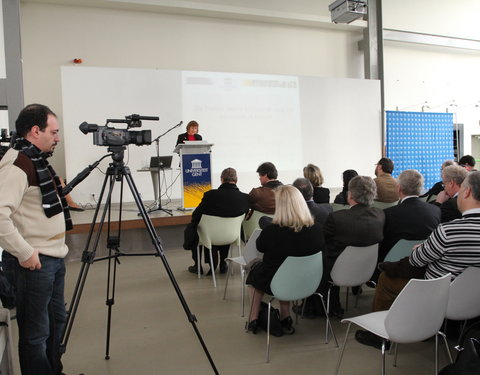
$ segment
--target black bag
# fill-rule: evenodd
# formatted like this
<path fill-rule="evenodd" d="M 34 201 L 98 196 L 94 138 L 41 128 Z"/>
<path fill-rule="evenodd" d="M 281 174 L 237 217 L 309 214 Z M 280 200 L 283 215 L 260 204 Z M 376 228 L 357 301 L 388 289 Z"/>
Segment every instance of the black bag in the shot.
<path fill-rule="evenodd" d="M 271 306 L 270 315 L 270 334 L 277 337 L 283 336 L 283 330 L 281 324 L 279 310 Z M 258 318 L 258 323 L 261 328 L 265 331 L 267 331 L 268 319 L 268 304 L 262 301 L 261 304 L 259 313 Z"/>
<path fill-rule="evenodd" d="M 184 241 L 183 248 L 186 250 L 196 250 L 198 245 L 199 239 L 197 231 L 197 225 L 192 223 L 190 223 L 185 227 L 184 234 Z"/>
<path fill-rule="evenodd" d="M 479 334 L 480 322 L 477 322 L 464 332 L 464 334 L 460 342 L 462 343 L 463 347 L 459 353 L 454 363 L 447 366 L 440 371 L 438 375 L 480 375 L 480 345 Z"/>
<path fill-rule="evenodd" d="M 0 270 L 0 299 L 2 304 L 4 308 L 11 309 L 15 307 L 16 300 L 15 293 L 14 289 L 8 280 L 6 276 L 3 271 L 4 270 Z"/>

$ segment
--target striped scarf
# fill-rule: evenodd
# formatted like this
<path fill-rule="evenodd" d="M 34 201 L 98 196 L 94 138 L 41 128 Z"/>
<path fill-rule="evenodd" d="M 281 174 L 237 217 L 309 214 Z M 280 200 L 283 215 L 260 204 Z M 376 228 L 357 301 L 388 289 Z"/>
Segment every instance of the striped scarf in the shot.
<path fill-rule="evenodd" d="M 46 159 L 51 155 L 41 151 L 34 145 L 24 138 L 18 138 L 14 144 L 13 148 L 22 152 L 31 159 L 36 171 L 42 196 L 42 206 L 47 217 L 50 218 L 63 212 L 66 226 L 66 230 L 71 230 L 73 226 L 67 202 L 62 192 L 62 187 L 59 179 L 55 172 Z M 60 200 L 59 202 L 58 196 L 60 196 Z"/>

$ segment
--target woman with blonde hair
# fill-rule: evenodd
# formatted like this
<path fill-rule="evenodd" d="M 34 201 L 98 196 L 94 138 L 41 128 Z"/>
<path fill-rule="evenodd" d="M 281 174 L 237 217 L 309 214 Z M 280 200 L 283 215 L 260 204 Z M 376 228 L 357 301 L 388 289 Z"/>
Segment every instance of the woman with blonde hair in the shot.
<path fill-rule="evenodd" d="M 255 264 L 250 271 L 246 283 L 252 286 L 252 307 L 248 323 L 247 330 L 256 333 L 258 329 L 258 316 L 262 299 L 265 293 L 271 294 L 270 283 L 277 270 L 288 256 L 305 256 L 314 254 L 324 250 L 324 240 L 321 226 L 315 223 L 302 195 L 295 187 L 288 185 L 276 187 L 275 194 L 276 210 L 271 224 L 262 231 L 256 242 L 257 249 L 264 254 L 263 260 Z M 286 334 L 294 334 L 293 322 L 290 316 L 290 305 L 288 301 L 280 301 L 280 317 L 283 330 Z"/>
<path fill-rule="evenodd" d="M 314 202 L 319 204 L 324 203 L 330 203 L 330 192 L 328 188 L 321 187 L 324 181 L 323 176 L 319 167 L 313 164 L 309 164 L 303 168 L 303 173 L 305 178 L 309 180 L 314 188 L 313 197 Z"/>

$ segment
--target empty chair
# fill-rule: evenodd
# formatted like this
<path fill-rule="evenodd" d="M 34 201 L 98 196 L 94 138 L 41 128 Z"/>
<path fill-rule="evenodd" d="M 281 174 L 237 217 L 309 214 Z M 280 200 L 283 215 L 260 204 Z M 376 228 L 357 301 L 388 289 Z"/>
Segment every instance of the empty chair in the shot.
<path fill-rule="evenodd" d="M 256 229 L 252 234 L 249 239 L 242 251 L 242 255 L 238 257 L 229 257 L 224 260 L 229 264 L 234 263 L 240 265 L 241 281 L 241 294 L 242 314 L 242 318 L 244 315 L 244 310 L 245 288 L 245 266 L 255 259 L 264 256 L 256 249 L 256 240 L 261 233 L 261 229 Z M 227 278 L 226 278 L 224 294 L 223 299 L 225 300 L 230 273 L 227 273 Z"/>
<path fill-rule="evenodd" d="M 275 274 L 271 282 L 270 287 L 273 295 L 268 304 L 268 317 L 270 317 L 271 302 L 275 299 L 285 301 L 294 301 L 306 298 L 315 293 L 320 283 L 323 271 L 323 266 L 322 253 L 320 252 L 312 255 L 299 257 L 288 256 L 282 264 Z M 269 363 L 270 347 L 270 322 L 268 322 L 267 329 L 267 355 L 266 359 Z M 322 298 L 322 303 L 326 317 L 327 330 L 329 327 L 337 343 L 337 340 L 330 323 L 326 309 Z"/>
<path fill-rule="evenodd" d="M 212 271 L 212 276 L 214 287 L 216 287 L 216 281 L 212 253 L 212 245 L 222 246 L 223 245 L 229 245 L 236 243 L 238 247 L 240 256 L 241 250 L 241 225 L 244 218 L 243 214 L 239 216 L 230 218 L 207 215 L 202 215 L 197 228 L 199 239 L 199 246 L 209 249 L 210 260 L 210 264 Z M 197 247 L 197 257 L 200 266 L 201 263 L 199 251 Z M 198 267 L 198 276 L 200 279 L 200 271 L 201 267 Z"/>
<path fill-rule="evenodd" d="M 480 284 L 480 267 L 468 267 L 459 275 L 454 279 L 450 286 L 450 291 L 445 318 L 452 320 L 464 320 L 465 324 L 463 325 L 462 330 L 464 329 L 468 319 L 472 319 L 480 316 L 480 288 L 478 287 Z"/>
<path fill-rule="evenodd" d="M 348 307 L 348 288 L 361 285 L 370 279 L 377 265 L 378 253 L 378 244 L 374 244 L 366 247 L 348 246 L 345 249 L 339 256 L 335 262 L 330 274 L 333 285 L 341 287 L 347 287 L 346 302 L 346 310 Z M 328 290 L 327 305 L 327 311 L 330 311 L 330 289 Z"/>
<path fill-rule="evenodd" d="M 245 241 L 249 241 L 248 240 L 254 231 L 260 228 L 259 225 L 259 219 L 263 216 L 273 217 L 273 215 L 266 214 L 259 211 L 254 210 L 251 216 L 248 220 L 244 220 L 242 224 L 243 229 L 244 233 Z"/>
<path fill-rule="evenodd" d="M 412 251 L 412 248 L 416 245 L 423 242 L 425 240 L 410 240 L 400 239 L 389 251 L 386 256 L 384 260 L 386 262 L 394 262 L 399 260 L 407 256 L 409 256 Z"/>
<path fill-rule="evenodd" d="M 330 203 L 333 212 L 341 210 L 350 209 L 351 207 L 350 205 L 346 204 L 347 205 L 336 203 Z"/>
<path fill-rule="evenodd" d="M 385 350 L 386 340 L 399 344 L 419 342 L 428 339 L 435 334 L 435 375 L 438 375 L 438 334 L 444 318 L 447 306 L 451 274 L 448 274 L 440 278 L 425 280 L 411 279 L 395 300 L 390 309 L 385 311 L 380 311 L 342 320 L 342 323 L 349 322 L 338 361 L 335 374 L 338 374 L 351 325 L 353 323 L 381 337 L 383 341 L 381 353 L 382 357 L 382 375 L 385 375 Z"/>
<path fill-rule="evenodd" d="M 380 208 L 381 209 L 385 209 L 394 206 L 398 204 L 398 201 L 392 202 L 387 203 L 387 202 L 374 201 L 372 205 L 372 207 Z"/>

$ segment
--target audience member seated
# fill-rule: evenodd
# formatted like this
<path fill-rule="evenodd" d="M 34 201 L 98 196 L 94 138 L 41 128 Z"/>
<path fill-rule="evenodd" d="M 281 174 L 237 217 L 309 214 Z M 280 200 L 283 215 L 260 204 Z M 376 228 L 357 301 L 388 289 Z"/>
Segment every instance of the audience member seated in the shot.
<path fill-rule="evenodd" d="M 342 175 L 343 181 L 343 188 L 341 192 L 335 197 L 334 202 L 334 203 L 346 205 L 349 203 L 347 201 L 348 185 L 351 179 L 357 176 L 358 176 L 358 174 L 355 170 L 349 169 L 350 170 L 345 170 Z"/>
<path fill-rule="evenodd" d="M 463 155 L 459 160 L 458 164 L 463 167 L 469 172 L 473 171 L 477 171 L 474 168 L 476 162 L 474 157 L 470 155 Z"/>
<path fill-rule="evenodd" d="M 440 209 L 434 205 L 426 203 L 418 198 L 419 194 L 423 187 L 424 178 L 417 170 L 404 170 L 398 177 L 398 188 L 400 200 L 400 204 L 384 210 L 385 216 L 385 223 L 383 233 L 384 238 L 379 247 L 379 256 L 378 261 L 382 262 L 390 250 L 400 239 L 413 240 L 425 240 L 435 228 L 440 224 L 441 214 Z M 379 272 L 375 273 L 374 282 L 378 278 Z"/>
<path fill-rule="evenodd" d="M 461 217 L 462 216 L 457 206 L 457 196 L 462 183 L 468 174 L 466 169 L 457 165 L 452 165 L 445 168 L 442 172 L 442 181 L 444 186 L 444 190 L 438 194 L 436 200 L 433 204 L 437 205 L 441 210 L 441 222 L 444 223 Z"/>
<path fill-rule="evenodd" d="M 470 266 L 480 266 L 480 243 L 478 239 L 480 231 L 480 172 L 471 172 L 464 181 L 458 194 L 458 207 L 462 214 L 461 219 L 441 224 L 435 229 L 425 242 L 417 246 L 409 257 L 393 263 L 387 262 L 379 265 L 384 272 L 380 275 L 373 302 L 373 311 L 388 310 L 393 302 L 410 278 L 421 278 L 430 279 L 440 277 L 450 272 L 453 279 Z M 361 343 L 379 348 L 381 347 L 381 339 L 373 334 L 361 330 L 356 333 L 356 339 Z"/>
<path fill-rule="evenodd" d="M 248 212 L 249 206 L 249 198 L 247 194 L 241 192 L 236 185 L 237 181 L 237 174 L 235 169 L 231 168 L 227 168 L 221 172 L 221 184 L 218 189 L 205 192 L 201 202 L 192 214 L 192 222 L 185 228 L 184 249 L 192 251 L 193 266 L 188 267 L 188 272 L 197 273 L 199 265 L 201 267 L 197 254 L 198 239 L 197 228 L 203 214 L 208 215 L 224 217 L 237 217 Z M 218 261 L 218 256 L 217 252 L 220 253 L 220 273 L 225 273 L 227 270 L 227 265 L 225 259 L 228 255 L 229 245 L 224 246 L 213 246 L 212 252 L 214 268 L 216 269 Z M 205 255 L 206 262 L 208 262 L 207 254 L 206 250 Z M 211 269 L 208 274 L 211 274 Z"/>
<path fill-rule="evenodd" d="M 314 254 L 324 250 L 324 243 L 321 226 L 314 221 L 300 192 L 294 186 L 280 186 L 275 190 L 276 209 L 272 225 L 267 226 L 261 233 L 256 242 L 257 248 L 260 252 L 264 253 L 263 260 L 253 265 L 248 275 L 246 283 L 252 286 L 251 291 L 252 305 L 247 330 L 256 333 L 258 329 L 258 317 L 260 306 L 264 293 L 272 294 L 270 284 L 277 270 L 288 256 L 305 256 Z M 280 301 L 280 317 L 284 333 L 290 334 L 294 333 L 293 322 L 290 316 L 290 306 L 288 301 Z"/>
<path fill-rule="evenodd" d="M 256 172 L 258 173 L 260 182 L 262 186 L 252 189 L 249 194 L 250 208 L 257 211 L 268 214 L 274 214 L 275 210 L 275 204 L 274 189 L 283 184 L 277 180 L 278 174 L 277 170 L 274 164 L 270 162 L 265 162 L 258 167 Z"/>
<path fill-rule="evenodd" d="M 444 190 L 443 183 L 444 182 L 440 181 L 436 183 L 427 191 L 427 192 L 420 196 L 421 197 L 426 197 L 426 202 L 430 201 L 431 197 L 434 196 L 438 195 L 440 192 Z M 447 160 L 442 163 L 441 170 L 440 168 L 441 172 L 447 167 L 451 165 L 456 165 L 456 162 L 452 160 Z"/>
<path fill-rule="evenodd" d="M 342 210 L 330 213 L 326 221 L 324 227 L 324 233 L 326 248 L 324 255 L 324 268 L 323 277 L 319 288 L 319 292 L 326 296 L 328 288 L 328 281 L 331 280 L 330 273 L 337 258 L 347 246 L 369 246 L 381 242 L 383 238 L 383 228 L 385 220 L 385 215 L 383 210 L 374 207 L 370 207 L 376 195 L 376 186 L 372 178 L 364 176 L 356 176 L 350 181 L 348 190 L 347 201 L 350 206 L 352 206 L 350 210 Z M 330 311 L 334 316 L 342 316 L 343 312 L 339 299 L 339 287 L 332 287 Z"/>
<path fill-rule="evenodd" d="M 388 158 L 383 157 L 377 162 L 375 170 L 375 175 L 377 176 L 374 180 L 377 187 L 377 195 L 375 199 L 377 201 L 387 203 L 397 202 L 399 198 L 398 194 L 397 181 L 393 178 L 391 174 L 394 168 L 394 164 L 392 160 Z"/>
<path fill-rule="evenodd" d="M 314 202 L 312 197 L 313 193 L 313 189 L 312 185 L 308 179 L 304 178 L 298 178 L 293 182 L 293 186 L 297 188 L 300 192 L 304 198 L 307 204 L 309 210 L 314 219 L 315 222 L 320 224 L 323 226 L 328 216 L 332 211 L 332 207 L 326 203 L 322 204 L 318 204 Z M 271 224 L 273 219 L 268 216 L 264 216 L 260 219 L 259 224 L 261 229 L 264 229 L 266 226 Z"/>
<path fill-rule="evenodd" d="M 326 203 L 330 203 L 330 192 L 328 188 L 322 187 L 324 180 L 322 173 L 318 166 L 312 164 L 308 164 L 307 166 L 303 168 L 303 173 L 304 177 L 310 181 L 313 187 L 313 201 L 319 204 Z"/>

